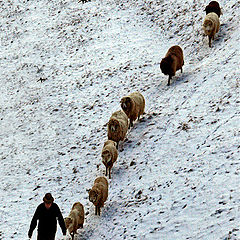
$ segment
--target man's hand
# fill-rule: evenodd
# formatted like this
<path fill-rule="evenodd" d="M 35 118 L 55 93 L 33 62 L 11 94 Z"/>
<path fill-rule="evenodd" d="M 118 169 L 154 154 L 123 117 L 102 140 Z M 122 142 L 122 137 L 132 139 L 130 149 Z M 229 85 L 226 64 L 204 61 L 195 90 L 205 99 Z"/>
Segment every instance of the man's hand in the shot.
<path fill-rule="evenodd" d="M 32 236 L 32 232 L 28 231 L 28 236 L 30 240 Z"/>

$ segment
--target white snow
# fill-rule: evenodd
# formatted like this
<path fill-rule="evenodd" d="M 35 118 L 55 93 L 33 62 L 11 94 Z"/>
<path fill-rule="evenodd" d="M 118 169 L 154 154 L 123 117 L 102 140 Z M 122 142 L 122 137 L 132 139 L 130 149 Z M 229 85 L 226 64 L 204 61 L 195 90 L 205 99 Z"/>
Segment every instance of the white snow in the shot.
<path fill-rule="evenodd" d="M 52 193 L 64 216 L 67 216 L 73 203 L 79 201 L 84 205 L 86 214 L 84 228 L 78 231 L 77 239 L 172 239 L 240 239 L 239 222 L 240 187 L 240 102 L 239 98 L 240 80 L 240 35 L 239 26 L 240 2 L 229 0 L 218 1 L 223 10 L 220 30 L 210 49 L 201 27 L 205 14 L 204 9 L 209 1 L 171 0 L 144 1 L 94 0 L 84 3 L 74 0 L 14 0 L 1 2 L 0 35 L 1 39 L 0 58 L 1 81 L 0 88 L 0 239 L 26 239 L 31 219 L 36 208 L 47 191 Z M 107 137 L 106 124 L 112 112 L 120 109 L 120 97 L 137 90 L 142 92 L 146 100 L 145 116 L 128 132 L 127 139 L 120 146 L 119 157 L 112 170 L 112 178 L 109 182 L 109 196 L 100 216 L 95 216 L 94 206 L 89 202 L 86 189 L 91 188 L 95 177 L 104 175 L 105 169 L 101 161 L 101 149 Z M 160 72 L 159 64 L 170 46 L 179 44 L 184 51 L 185 63 L 182 74 L 178 71 L 168 88 L 167 77 Z M 63 239 L 59 225 L 56 239 Z M 36 239 L 36 229 L 32 239 Z"/>

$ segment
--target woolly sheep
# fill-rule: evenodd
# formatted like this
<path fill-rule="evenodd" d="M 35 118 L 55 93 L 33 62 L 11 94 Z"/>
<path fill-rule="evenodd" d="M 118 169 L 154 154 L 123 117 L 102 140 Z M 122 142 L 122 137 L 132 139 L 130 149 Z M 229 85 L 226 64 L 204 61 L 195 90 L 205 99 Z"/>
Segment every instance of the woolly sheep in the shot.
<path fill-rule="evenodd" d="M 126 135 L 128 128 L 129 123 L 128 122 L 128 118 L 126 114 L 121 110 L 117 110 L 119 111 L 114 112 L 110 118 L 109 122 L 108 123 L 108 140 L 112 140 L 116 142 L 117 144 L 117 149 L 118 147 L 119 141 L 123 141 Z"/>
<path fill-rule="evenodd" d="M 99 177 L 95 179 L 93 187 L 89 191 L 89 201 L 93 203 L 95 206 L 95 215 L 99 215 L 100 217 L 100 207 L 102 207 L 104 206 L 104 202 L 107 200 L 108 196 L 108 182 L 106 178 L 104 177 Z"/>
<path fill-rule="evenodd" d="M 220 24 L 218 15 L 216 13 L 212 12 L 207 14 L 204 20 L 203 27 L 204 33 L 208 36 L 209 40 L 209 47 L 211 47 L 211 40 L 214 39 L 215 34 L 219 31 Z"/>
<path fill-rule="evenodd" d="M 109 171 L 109 178 L 111 178 L 111 169 L 115 161 L 117 160 L 118 156 L 118 151 L 116 147 L 117 145 L 117 143 L 111 140 L 109 140 L 105 142 L 102 150 L 102 161 L 106 168 L 106 175 L 107 177 Z"/>
<path fill-rule="evenodd" d="M 163 59 L 161 60 L 160 67 L 161 71 L 166 75 L 169 75 L 168 84 L 167 83 L 168 87 L 170 85 L 170 81 L 175 74 L 177 70 L 181 70 L 182 73 L 182 67 L 184 64 L 183 52 L 180 46 L 175 45 L 170 48 Z"/>
<path fill-rule="evenodd" d="M 211 12 L 213 12 L 217 14 L 219 18 L 221 14 L 222 14 L 220 6 L 218 2 L 216 1 L 211 1 L 206 7 L 205 9 L 206 13 L 207 14 Z"/>
<path fill-rule="evenodd" d="M 64 219 L 66 227 L 68 230 L 72 238 L 73 240 L 74 238 L 74 234 L 77 233 L 77 229 L 82 228 L 83 228 L 84 218 L 84 209 L 83 205 L 79 202 L 75 202 L 77 203 L 74 203 L 70 212 L 69 216 Z"/>
<path fill-rule="evenodd" d="M 142 94 L 138 92 L 134 92 L 129 95 L 122 98 L 120 102 L 121 103 L 121 107 L 126 114 L 130 120 L 130 124 L 129 127 L 132 126 L 133 126 L 133 121 L 134 121 L 138 118 L 139 121 L 140 115 L 143 115 L 145 108 L 145 100 Z"/>

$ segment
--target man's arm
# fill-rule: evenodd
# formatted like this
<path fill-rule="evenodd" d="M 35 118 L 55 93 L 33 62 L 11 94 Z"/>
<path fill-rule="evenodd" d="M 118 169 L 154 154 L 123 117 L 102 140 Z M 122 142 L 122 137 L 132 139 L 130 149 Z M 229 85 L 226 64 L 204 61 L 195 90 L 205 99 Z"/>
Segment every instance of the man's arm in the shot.
<path fill-rule="evenodd" d="M 37 225 L 37 221 L 39 218 L 39 208 L 38 206 L 35 212 L 31 222 L 29 231 L 28 232 L 28 237 L 31 238 L 32 236 L 32 234 Z"/>
<path fill-rule="evenodd" d="M 58 206 L 57 207 L 57 215 L 59 224 L 62 230 L 63 235 L 65 236 L 66 234 L 66 228 L 64 220 L 61 212 Z"/>

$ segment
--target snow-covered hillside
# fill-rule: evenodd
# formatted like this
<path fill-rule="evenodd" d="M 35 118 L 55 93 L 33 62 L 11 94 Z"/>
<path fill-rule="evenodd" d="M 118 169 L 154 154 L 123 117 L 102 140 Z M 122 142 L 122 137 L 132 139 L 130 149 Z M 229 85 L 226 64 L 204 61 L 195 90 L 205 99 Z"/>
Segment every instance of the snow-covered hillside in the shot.
<path fill-rule="evenodd" d="M 224 0 L 219 2 L 223 10 L 220 31 L 209 49 L 207 37 L 203 36 L 202 25 L 205 14 L 204 9 L 209 1 L 171 0 L 102 1 L 94 0 L 85 3 L 75 0 L 7 0 L 0 3 L 1 46 L 0 51 L 0 182 L 0 239 L 26 239 L 31 219 L 36 208 L 47 191 L 52 193 L 64 216 L 68 215 L 73 203 L 79 201 L 84 205 L 86 214 L 84 228 L 78 231 L 77 239 L 115 239 L 149 239 L 178 240 L 189 239 L 240 239 L 239 221 L 240 217 L 240 102 L 239 98 L 240 80 L 240 32 L 239 27 L 240 1 Z M 112 170 L 112 178 L 109 182 L 109 196 L 100 217 L 94 215 L 94 207 L 89 201 L 87 192 L 96 177 L 104 175 L 105 168 L 101 162 L 101 149 L 107 137 L 106 123 L 113 112 L 120 109 L 120 97 L 137 90 L 146 98 L 146 113 L 128 133 L 127 138 L 120 146 L 119 157 Z M 169 47 L 176 44 L 180 45 L 184 51 L 185 63 L 182 74 L 178 71 L 170 86 L 166 86 L 168 77 L 161 73 L 159 64 Z M 63 239 L 59 226 L 56 239 Z M 36 239 L 36 229 L 32 239 Z"/>

